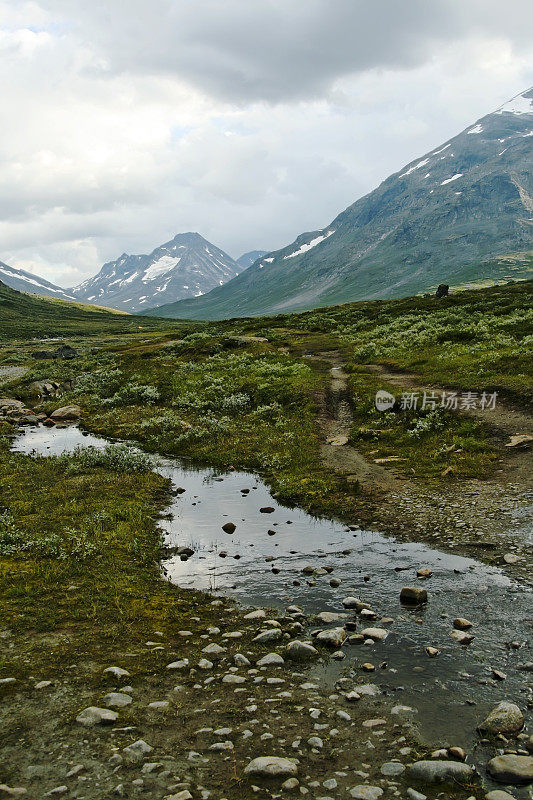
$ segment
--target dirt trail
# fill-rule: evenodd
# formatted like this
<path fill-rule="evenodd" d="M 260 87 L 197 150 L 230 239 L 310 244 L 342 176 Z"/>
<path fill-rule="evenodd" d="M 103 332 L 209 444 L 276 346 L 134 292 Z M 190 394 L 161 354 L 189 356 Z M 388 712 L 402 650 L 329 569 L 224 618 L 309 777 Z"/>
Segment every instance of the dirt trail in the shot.
<path fill-rule="evenodd" d="M 493 563 L 505 565 L 513 574 L 528 579 L 531 554 L 533 518 L 533 454 L 530 448 L 509 448 L 505 446 L 513 434 L 533 434 L 532 419 L 526 412 L 499 400 L 494 411 L 460 412 L 474 415 L 489 423 L 493 434 L 493 444 L 500 453 L 500 466 L 489 480 L 460 479 L 435 485 L 402 474 L 392 464 L 386 467 L 369 461 L 362 453 L 347 443 L 353 419 L 348 392 L 348 379 L 340 353 L 333 351 L 314 355 L 310 359 L 330 364 L 331 383 L 329 389 L 320 400 L 318 421 L 322 436 L 321 455 L 327 465 L 361 487 L 365 500 L 362 504 L 361 524 L 369 522 L 384 531 L 409 540 L 423 541 Z M 388 383 L 408 390 L 439 389 L 435 386 L 423 385 L 417 376 L 388 372 L 377 365 L 372 368 Z M 516 563 L 508 563 L 515 555 Z"/>

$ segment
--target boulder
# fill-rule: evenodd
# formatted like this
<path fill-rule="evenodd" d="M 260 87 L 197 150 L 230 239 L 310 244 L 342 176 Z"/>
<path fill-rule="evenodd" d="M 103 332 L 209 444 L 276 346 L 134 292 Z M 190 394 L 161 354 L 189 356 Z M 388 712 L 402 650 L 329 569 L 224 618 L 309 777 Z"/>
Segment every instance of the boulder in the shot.
<path fill-rule="evenodd" d="M 488 715 L 486 718 L 478 727 L 479 732 L 493 735 L 518 733 L 522 728 L 524 724 L 524 716 L 518 705 L 505 701 L 501 701 Z"/>
<path fill-rule="evenodd" d="M 77 420 L 81 417 L 82 410 L 79 406 L 75 405 L 69 405 L 57 409 L 50 414 L 50 418 L 55 421 L 72 421 Z"/>
<path fill-rule="evenodd" d="M 449 292 L 449 285 L 445 284 L 439 284 L 437 288 L 435 293 L 435 297 L 438 299 L 448 296 Z"/>
<path fill-rule="evenodd" d="M 501 783 L 519 785 L 529 784 L 533 782 L 533 756 L 525 755 L 506 754 L 497 756 L 490 760 L 487 766 L 487 770 L 490 776 L 495 780 Z"/>

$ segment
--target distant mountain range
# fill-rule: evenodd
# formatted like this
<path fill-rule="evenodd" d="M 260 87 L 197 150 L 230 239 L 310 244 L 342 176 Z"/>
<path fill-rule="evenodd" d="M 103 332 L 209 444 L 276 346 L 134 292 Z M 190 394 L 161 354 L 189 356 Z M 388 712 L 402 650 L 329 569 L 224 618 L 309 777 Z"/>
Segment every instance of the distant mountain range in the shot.
<path fill-rule="evenodd" d="M 206 295 L 157 308 L 149 313 L 170 317 L 213 319 L 284 312 L 362 299 L 399 297 L 430 290 L 442 282 L 456 286 L 524 277 L 531 271 L 531 252 L 533 248 L 533 89 L 528 90 L 468 127 L 463 132 L 402 168 L 335 218 L 326 228 L 300 235 L 290 246 L 260 257 L 242 274 Z"/>
<path fill-rule="evenodd" d="M 243 270 L 247 268 L 253 264 L 257 260 L 268 254 L 268 251 L 256 250 L 245 253 L 237 259 L 237 263 L 240 264 Z"/>
<path fill-rule="evenodd" d="M 158 247 L 149 254 L 134 255 L 122 254 L 119 259 L 104 264 L 97 275 L 68 291 L 73 297 L 86 303 L 96 304 L 131 312 L 139 312 L 143 309 L 189 297 L 200 296 L 223 284 L 240 273 L 245 268 L 219 248 L 209 242 L 197 233 L 190 232 L 177 235 L 170 241 Z"/>
<path fill-rule="evenodd" d="M 54 297 L 66 300 L 73 300 L 74 296 L 65 290 L 33 274 L 20 269 L 16 269 L 0 262 L 0 280 L 7 286 L 11 288 L 22 292 L 47 296 Z"/>

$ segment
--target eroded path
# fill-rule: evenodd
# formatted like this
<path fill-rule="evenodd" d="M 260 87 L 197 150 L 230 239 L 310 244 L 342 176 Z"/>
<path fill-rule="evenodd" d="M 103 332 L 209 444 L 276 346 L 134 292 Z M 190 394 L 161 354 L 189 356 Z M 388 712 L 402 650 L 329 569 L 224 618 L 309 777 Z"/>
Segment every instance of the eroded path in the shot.
<path fill-rule="evenodd" d="M 363 509 L 365 523 L 370 516 L 374 527 L 416 541 L 423 541 L 493 563 L 503 564 L 515 575 L 529 580 L 533 540 L 533 454 L 529 442 L 517 447 L 507 447 L 512 437 L 518 435 L 533 435 L 533 422 L 529 414 L 507 402 L 499 401 L 492 412 L 475 411 L 461 412 L 476 416 L 491 425 L 492 443 L 500 455 L 500 464 L 493 476 L 486 480 L 470 479 L 443 480 L 438 483 L 417 480 L 403 473 L 400 467 L 390 463 L 386 466 L 373 462 L 348 442 L 354 419 L 348 388 L 348 379 L 340 353 L 333 351 L 318 354 L 309 360 L 326 361 L 330 366 L 330 387 L 319 403 L 318 423 L 321 430 L 321 455 L 326 464 L 353 484 L 358 483 L 371 505 Z M 421 391 L 441 387 L 423 385 L 417 376 L 386 371 L 376 365 L 372 369 L 383 378 L 384 383 L 396 385 L 400 390 Z"/>

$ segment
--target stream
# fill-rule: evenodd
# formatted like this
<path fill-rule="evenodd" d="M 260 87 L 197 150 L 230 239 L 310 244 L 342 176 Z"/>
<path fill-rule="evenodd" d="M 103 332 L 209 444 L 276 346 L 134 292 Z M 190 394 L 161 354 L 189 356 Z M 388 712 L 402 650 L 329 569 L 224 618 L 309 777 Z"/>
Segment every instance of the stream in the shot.
<path fill-rule="evenodd" d="M 177 458 L 157 458 L 156 470 L 184 492 L 175 495 L 161 524 L 167 546 L 188 546 L 196 552 L 185 562 L 177 556 L 162 561 L 164 577 L 184 588 L 203 589 L 235 598 L 244 604 L 280 608 L 297 603 L 309 617 L 321 611 L 345 612 L 341 600 L 350 595 L 369 603 L 378 620 L 357 623 L 357 632 L 374 625 L 391 630 L 385 641 L 369 645 L 344 646 L 345 659 L 311 667 L 312 676 L 327 685 L 353 670 L 362 681 L 377 683 L 396 704 L 408 706 L 422 737 L 434 747 L 452 743 L 472 750 L 477 739 L 474 728 L 497 702 L 504 699 L 517 703 L 525 713 L 531 697 L 531 673 L 520 667 L 532 660 L 528 640 L 532 620 L 531 589 L 508 578 L 501 570 L 461 556 L 441 552 L 418 543 L 403 543 L 374 531 L 349 528 L 339 521 L 313 517 L 298 508 L 289 508 L 278 503 L 257 475 L 238 471 L 223 473 L 208 468 L 198 469 Z M 13 442 L 13 451 L 33 455 L 54 455 L 86 446 L 105 447 L 109 441 L 80 431 L 77 427 L 49 428 L 25 427 Z M 404 585 L 425 587 L 429 596 L 427 604 L 413 608 L 400 605 L 399 592 Z M 465 648 L 450 637 L 454 617 L 467 617 L 472 623 L 473 642 Z M 301 570 L 306 566 L 334 568 L 331 572 L 315 578 L 315 586 Z M 417 580 L 416 570 L 426 566 L 434 572 L 428 580 Z M 427 658 L 425 647 L 436 646 L 441 653 L 435 658 Z M 234 522 L 237 530 L 230 536 L 221 529 L 226 522 Z M 371 661 L 377 670 L 370 674 L 361 671 L 361 664 Z M 493 667 L 507 676 L 500 681 L 491 674 Z M 340 587 L 329 586 L 331 578 L 341 579 Z M 382 624 L 381 617 L 393 617 L 393 622 Z M 263 506 L 275 509 L 272 513 L 261 513 Z M 355 619 L 353 610 L 348 612 L 347 619 Z"/>

